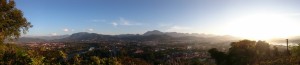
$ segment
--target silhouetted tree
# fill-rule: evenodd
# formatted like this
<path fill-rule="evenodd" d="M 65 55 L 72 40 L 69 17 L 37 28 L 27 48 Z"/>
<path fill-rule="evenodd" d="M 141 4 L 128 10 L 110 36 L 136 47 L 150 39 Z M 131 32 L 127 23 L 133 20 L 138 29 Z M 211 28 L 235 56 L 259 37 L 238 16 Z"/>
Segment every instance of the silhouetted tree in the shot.
<path fill-rule="evenodd" d="M 246 40 L 242 40 L 237 42 L 233 42 L 232 41 L 231 46 L 226 54 L 223 52 L 218 51 L 216 48 L 211 49 L 208 51 L 211 55 L 211 57 L 215 59 L 216 63 L 219 65 L 246 65 L 250 64 L 251 65 L 262 60 L 266 60 L 266 59 L 270 58 L 271 52 L 269 43 L 268 43 L 264 41 L 257 41 Z"/>
<path fill-rule="evenodd" d="M 211 57 L 215 59 L 215 62 L 219 65 L 220 65 L 224 62 L 226 58 L 226 54 L 223 52 L 218 51 L 216 48 L 213 48 L 208 51 L 210 53 Z"/>
<path fill-rule="evenodd" d="M 279 47 L 273 46 L 274 50 L 273 51 L 273 55 L 275 56 L 279 56 L 280 54 L 278 48 Z"/>
<path fill-rule="evenodd" d="M 231 48 L 229 48 L 228 55 L 228 62 L 226 62 L 230 65 L 245 65 L 249 64 L 251 60 L 255 55 L 255 44 L 256 42 L 254 41 L 246 40 L 242 40 L 238 42 L 232 42 L 231 44 Z"/>
<path fill-rule="evenodd" d="M 256 52 L 256 60 L 262 59 L 266 59 L 270 57 L 271 56 L 270 51 L 271 53 L 270 48 L 270 47 L 269 43 L 268 43 L 264 41 L 257 41 L 256 46 L 255 44 Z"/>
<path fill-rule="evenodd" d="M 296 46 L 292 47 L 292 51 L 291 49 L 292 53 L 292 56 L 299 57 L 300 57 L 300 44 L 297 45 L 299 46 Z"/>

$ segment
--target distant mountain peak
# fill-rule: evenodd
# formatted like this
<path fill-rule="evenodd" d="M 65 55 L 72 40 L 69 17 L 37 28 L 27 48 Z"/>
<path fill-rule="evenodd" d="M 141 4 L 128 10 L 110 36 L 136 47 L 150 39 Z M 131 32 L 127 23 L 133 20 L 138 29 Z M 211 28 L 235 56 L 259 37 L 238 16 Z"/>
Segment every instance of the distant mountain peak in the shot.
<path fill-rule="evenodd" d="M 95 36 L 100 35 L 100 34 L 95 33 L 83 32 L 77 32 L 79 33 L 74 33 L 69 37 L 75 37 L 82 36 L 91 35 L 89 36 L 97 35 Z"/>
<path fill-rule="evenodd" d="M 89 34 L 89 32 L 80 32 L 76 33 L 74 33 L 71 35 L 78 34 Z"/>
<path fill-rule="evenodd" d="M 163 35 L 164 33 L 158 30 L 154 30 L 152 31 L 148 31 L 143 34 L 144 35 L 146 36 L 151 35 Z"/>

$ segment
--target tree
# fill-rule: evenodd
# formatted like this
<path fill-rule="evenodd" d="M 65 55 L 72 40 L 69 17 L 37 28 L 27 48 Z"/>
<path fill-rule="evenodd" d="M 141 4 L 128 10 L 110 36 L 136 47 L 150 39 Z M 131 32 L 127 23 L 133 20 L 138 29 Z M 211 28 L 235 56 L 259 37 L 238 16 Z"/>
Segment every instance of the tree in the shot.
<path fill-rule="evenodd" d="M 218 64 L 216 65 L 221 65 L 224 61 L 226 58 L 226 54 L 223 52 L 218 51 L 216 48 L 213 48 L 208 51 L 210 53 L 211 57 L 215 59 L 215 62 Z"/>
<path fill-rule="evenodd" d="M 25 33 L 29 30 L 28 29 L 32 27 L 31 23 L 27 21 L 25 17 L 23 17 L 23 15 L 22 11 L 16 8 L 15 6 L 15 2 L 12 0 L 6 1 L 8 0 L 0 0 L 0 42 L 3 43 L 5 39 L 11 40 L 19 38 L 22 33 L 26 34 Z"/>
<path fill-rule="evenodd" d="M 67 59 L 67 54 L 63 51 L 60 50 L 59 53 L 60 59 L 62 59 L 65 63 Z"/>
<path fill-rule="evenodd" d="M 76 55 L 72 58 L 71 62 L 72 60 L 73 65 L 81 65 L 81 62 L 82 60 L 79 54 L 74 54 Z"/>
<path fill-rule="evenodd" d="M 31 65 L 29 64 L 33 62 L 32 61 L 30 57 L 31 56 L 27 56 L 29 55 L 25 53 L 27 52 L 23 49 L 18 47 L 18 46 L 11 44 L 7 44 L 6 47 L 8 47 L 8 50 L 5 50 L 3 54 L 2 52 L 0 55 L 0 65 L 21 65 L 19 64 L 26 65 Z"/>
<path fill-rule="evenodd" d="M 280 54 L 278 48 L 279 47 L 273 46 L 274 50 L 273 51 L 273 56 L 279 56 Z"/>
<path fill-rule="evenodd" d="M 95 65 L 100 65 L 101 61 L 101 59 L 99 57 L 95 56 L 91 56 L 92 64 Z"/>
<path fill-rule="evenodd" d="M 297 45 L 299 46 L 296 46 L 292 47 L 292 51 L 291 49 L 292 53 L 292 56 L 299 57 L 300 57 L 300 44 Z"/>
<path fill-rule="evenodd" d="M 237 42 L 232 42 L 231 44 L 231 48 L 229 48 L 228 52 L 226 54 L 223 52 L 218 51 L 216 48 L 211 49 L 208 51 L 211 55 L 212 58 L 215 59 L 216 63 L 219 65 L 252 65 L 256 63 L 257 62 L 259 63 L 261 61 L 266 60 L 270 58 L 271 52 L 269 43 L 268 43 L 264 41 L 256 41 L 246 40 L 242 40 Z"/>
<path fill-rule="evenodd" d="M 256 46 L 255 44 L 257 58 L 261 59 L 265 59 L 269 57 L 270 55 L 271 57 L 271 51 L 269 43 L 268 43 L 264 41 L 257 41 Z"/>
<path fill-rule="evenodd" d="M 231 65 L 246 65 L 250 63 L 251 63 L 251 61 L 255 55 L 255 45 L 256 41 L 244 40 L 242 40 L 238 42 L 232 42 L 231 44 L 231 48 L 229 48 L 228 54 L 228 58 L 229 62 L 226 63 L 229 63 Z"/>

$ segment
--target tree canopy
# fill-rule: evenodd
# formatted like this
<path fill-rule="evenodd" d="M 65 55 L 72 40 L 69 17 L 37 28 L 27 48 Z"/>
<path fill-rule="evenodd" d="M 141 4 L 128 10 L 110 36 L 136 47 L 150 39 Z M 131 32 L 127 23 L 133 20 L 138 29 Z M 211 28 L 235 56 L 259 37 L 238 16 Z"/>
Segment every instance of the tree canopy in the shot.
<path fill-rule="evenodd" d="M 211 57 L 215 59 L 216 63 L 219 65 L 244 65 L 251 64 L 258 62 L 267 58 L 271 55 L 270 52 L 270 47 L 269 43 L 268 43 L 264 41 L 256 41 L 246 40 L 242 40 L 237 42 L 232 42 L 231 44 L 231 48 L 229 48 L 228 52 L 226 54 L 223 52 L 218 51 L 216 48 L 211 49 L 208 51 L 211 55 Z"/>
<path fill-rule="evenodd" d="M 28 29 L 32 27 L 31 23 L 27 21 L 25 17 L 23 17 L 23 15 L 22 11 L 16 8 L 15 6 L 15 2 L 12 0 L 6 1 L 8 0 L 0 0 L 0 42 L 4 42 L 4 40 L 9 39 L 7 40 L 11 40 L 19 38 L 23 32 L 25 34 L 28 30 Z"/>
<path fill-rule="evenodd" d="M 237 42 L 232 42 L 230 47 L 227 52 L 222 52 L 215 48 L 213 48 L 207 51 L 210 53 L 211 59 L 212 57 L 215 61 L 217 65 L 299 65 L 300 59 L 300 44 L 297 46 L 292 46 L 291 49 L 291 56 L 290 54 L 286 54 L 287 50 L 279 51 L 277 47 L 273 45 L 273 48 L 270 48 L 271 45 L 268 43 L 264 41 L 256 41 L 246 40 L 242 40 Z"/>

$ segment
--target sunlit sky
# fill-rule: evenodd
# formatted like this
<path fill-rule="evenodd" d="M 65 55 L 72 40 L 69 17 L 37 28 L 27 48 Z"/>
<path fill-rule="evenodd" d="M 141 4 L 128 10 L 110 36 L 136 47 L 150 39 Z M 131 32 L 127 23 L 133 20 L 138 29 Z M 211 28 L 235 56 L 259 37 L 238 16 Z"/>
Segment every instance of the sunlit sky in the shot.
<path fill-rule="evenodd" d="M 300 35 L 300 17 L 300 1 L 292 0 L 218 0 L 15 0 L 18 8 L 22 10 L 26 18 L 31 22 L 34 27 L 25 35 L 34 36 L 62 35 L 80 32 L 90 32 L 104 34 L 113 34 L 111 35 L 120 34 L 141 34 L 150 30 L 159 30 L 165 32 L 201 33 L 223 35 L 230 35 L 248 38 L 262 39 L 274 37 L 284 37 L 296 35 Z"/>

